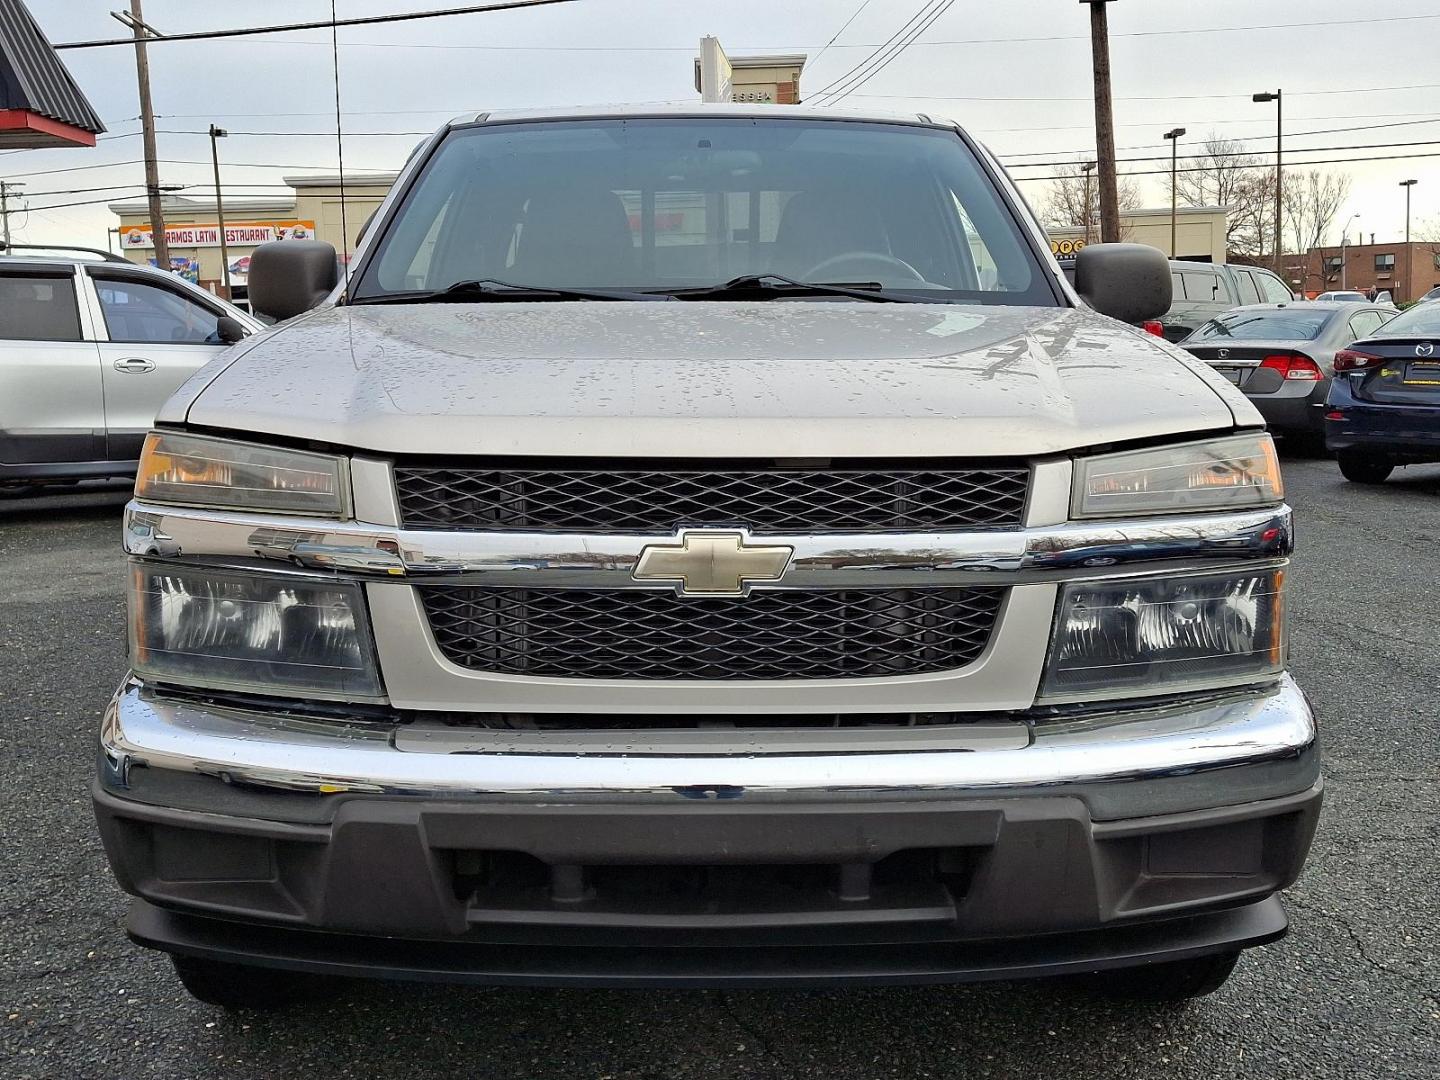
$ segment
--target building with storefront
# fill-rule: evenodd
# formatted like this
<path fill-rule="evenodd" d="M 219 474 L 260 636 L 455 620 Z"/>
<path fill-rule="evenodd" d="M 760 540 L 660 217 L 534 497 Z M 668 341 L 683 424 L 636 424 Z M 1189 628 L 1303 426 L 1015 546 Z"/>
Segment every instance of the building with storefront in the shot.
<path fill-rule="evenodd" d="M 343 228 L 338 175 L 293 176 L 283 179 L 293 194 L 272 198 L 226 198 L 223 203 L 230 285 L 245 285 L 250 256 L 258 245 L 275 240 L 316 238 L 332 244 L 340 252 L 353 251 L 365 222 L 381 203 L 395 178 L 395 173 L 371 173 L 345 177 Z M 224 279 L 216 206 L 213 197 L 166 195 L 163 204 L 172 270 L 217 293 Z M 153 237 L 147 204 L 144 199 L 110 204 L 109 209 L 121 219 L 113 233 L 112 247 L 129 260 L 142 263 L 153 261 Z"/>
<path fill-rule="evenodd" d="M 1180 207 L 1176 212 L 1176 239 L 1174 251 L 1171 250 L 1171 209 L 1166 208 L 1121 210 L 1121 238 L 1124 242 L 1145 244 L 1159 249 L 1168 256 L 1179 260 L 1221 263 L 1226 261 L 1227 210 L 1223 207 Z M 1054 253 L 1058 255 L 1073 255 L 1083 244 L 1100 240 L 1098 225 L 1086 230 L 1083 225 L 1047 228 Z"/>

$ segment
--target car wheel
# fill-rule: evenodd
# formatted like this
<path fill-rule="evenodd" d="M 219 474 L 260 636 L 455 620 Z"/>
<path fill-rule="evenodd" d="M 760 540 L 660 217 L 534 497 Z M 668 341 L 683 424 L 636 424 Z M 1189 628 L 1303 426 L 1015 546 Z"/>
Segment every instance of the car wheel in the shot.
<path fill-rule="evenodd" d="M 298 1000 L 314 987 L 316 977 L 275 969 L 255 967 L 184 956 L 171 956 L 175 971 L 186 990 L 199 1001 L 229 1010 L 242 1009 L 267 1010 L 280 1008 Z"/>
<path fill-rule="evenodd" d="M 1090 977 L 1093 989 L 1105 996 L 1124 1000 L 1159 1002 L 1177 1002 L 1207 995 L 1219 989 L 1234 970 L 1240 954 L 1234 951 L 1097 973 Z"/>
<path fill-rule="evenodd" d="M 1343 451 L 1338 454 L 1338 465 L 1343 476 L 1349 481 L 1364 484 L 1382 484 L 1396 467 L 1393 462 L 1382 458 Z"/>

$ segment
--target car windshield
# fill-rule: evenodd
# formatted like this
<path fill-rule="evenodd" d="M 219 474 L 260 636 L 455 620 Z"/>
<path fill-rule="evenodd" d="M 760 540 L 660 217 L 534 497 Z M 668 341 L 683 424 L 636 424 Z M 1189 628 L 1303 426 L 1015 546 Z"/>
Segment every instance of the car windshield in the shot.
<path fill-rule="evenodd" d="M 774 274 L 806 282 L 845 283 L 934 301 L 1055 306 L 1060 302 L 1014 216 L 965 142 L 952 130 L 889 123 L 764 118 L 641 118 L 470 125 L 452 130 L 432 155 L 386 226 L 350 293 L 351 301 L 427 293 L 475 280 L 538 288 L 656 291 L 714 286 L 745 275 Z"/>
<path fill-rule="evenodd" d="M 1392 319 L 1372 335 L 1376 337 L 1440 337 L 1440 304 L 1428 303 L 1414 306 Z"/>
<path fill-rule="evenodd" d="M 1196 330 L 1189 340 L 1198 341 L 1219 339 L 1268 341 L 1289 340 L 1313 340 L 1319 336 L 1328 320 L 1334 316 L 1334 311 L 1285 308 L 1268 310 L 1238 310 L 1227 313 L 1209 321 Z"/>

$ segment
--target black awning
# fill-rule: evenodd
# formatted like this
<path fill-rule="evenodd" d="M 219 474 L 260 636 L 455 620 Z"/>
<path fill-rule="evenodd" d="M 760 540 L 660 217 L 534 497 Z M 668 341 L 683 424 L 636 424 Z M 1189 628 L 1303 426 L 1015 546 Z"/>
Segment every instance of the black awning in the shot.
<path fill-rule="evenodd" d="M 95 136 L 106 128 L 61 62 L 22 0 L 0 0 L 0 148 L 93 145 Z"/>

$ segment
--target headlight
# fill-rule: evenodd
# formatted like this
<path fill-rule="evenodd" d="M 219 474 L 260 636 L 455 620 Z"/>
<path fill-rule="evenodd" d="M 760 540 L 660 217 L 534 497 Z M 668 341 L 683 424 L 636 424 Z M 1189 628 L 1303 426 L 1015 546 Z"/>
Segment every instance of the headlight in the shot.
<path fill-rule="evenodd" d="M 335 456 L 162 431 L 148 434 L 140 460 L 135 491 L 137 498 L 151 502 L 232 509 L 245 509 L 339 517 L 345 513 L 345 459 Z"/>
<path fill-rule="evenodd" d="M 263 693 L 295 691 L 314 696 L 377 700 L 382 694 L 359 586 L 354 584 L 270 575 L 251 575 L 136 563 L 131 567 L 130 630 L 132 667 L 141 675 L 210 688 L 231 688 Z"/>
<path fill-rule="evenodd" d="M 1286 647 L 1282 568 L 1263 571 L 1071 584 L 1063 589 L 1041 695 L 1048 699 L 1177 691 L 1199 684 L 1232 683 L 1279 673 L 1285 667 Z"/>
<path fill-rule="evenodd" d="M 1276 503 L 1283 499 L 1283 486 L 1272 438 L 1265 433 L 1077 459 L 1072 500 L 1072 517 L 1122 517 L 1169 512 L 1243 508 Z"/>

